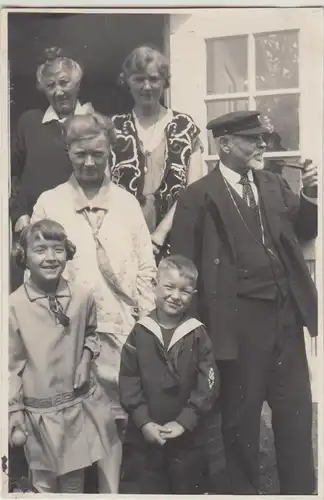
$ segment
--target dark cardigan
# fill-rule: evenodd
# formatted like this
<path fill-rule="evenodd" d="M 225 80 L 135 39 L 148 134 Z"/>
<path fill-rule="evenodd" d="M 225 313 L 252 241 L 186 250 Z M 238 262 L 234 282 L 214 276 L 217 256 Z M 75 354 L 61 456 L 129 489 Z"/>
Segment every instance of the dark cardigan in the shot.
<path fill-rule="evenodd" d="M 72 166 L 66 150 L 62 131 L 62 127 L 59 122 L 53 121 L 46 123 L 42 123 L 44 112 L 38 109 L 27 111 L 20 116 L 16 135 L 12 141 L 11 154 L 11 176 L 19 178 L 19 190 L 18 195 L 11 200 L 10 209 L 10 214 L 13 225 L 20 216 L 26 214 L 31 215 L 35 204 L 41 193 L 67 181 L 72 173 Z"/>

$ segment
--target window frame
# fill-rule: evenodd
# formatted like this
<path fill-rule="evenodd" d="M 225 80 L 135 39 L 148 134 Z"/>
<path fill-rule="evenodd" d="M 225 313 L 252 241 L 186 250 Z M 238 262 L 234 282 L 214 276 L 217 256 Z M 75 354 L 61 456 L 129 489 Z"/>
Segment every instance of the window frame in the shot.
<path fill-rule="evenodd" d="M 200 136 L 204 149 L 204 160 L 216 159 L 208 157 L 208 142 L 206 126 L 207 120 L 207 113 L 205 101 L 207 94 L 206 46 L 205 39 L 265 33 L 295 30 L 299 30 L 299 79 L 298 86 L 300 90 L 299 115 L 300 128 L 299 133 L 299 151 L 282 152 L 279 157 L 311 157 L 316 165 L 322 166 L 323 160 L 322 134 L 313 130 L 323 130 L 323 12 L 320 7 L 288 7 L 247 8 L 217 8 L 195 9 L 189 14 L 180 12 L 169 16 L 170 36 L 169 42 L 171 78 L 170 97 L 169 105 L 176 110 L 183 111 L 191 115 L 200 129 Z M 266 156 L 275 158 L 279 155 L 268 152 Z M 251 61 L 249 71 L 253 70 L 253 61 Z"/>
<path fill-rule="evenodd" d="M 258 97 L 271 96 L 276 96 L 293 95 L 298 96 L 300 102 L 301 97 L 300 78 L 300 56 L 298 59 L 298 87 L 280 88 L 264 90 L 256 90 L 256 37 L 265 34 L 284 33 L 293 32 L 297 33 L 298 52 L 300 44 L 300 29 L 293 29 L 283 29 L 271 31 L 259 31 L 259 30 L 242 33 L 239 36 L 245 36 L 247 45 L 247 72 L 248 90 L 243 92 L 235 92 L 219 94 L 218 93 L 208 94 L 206 85 L 206 93 L 204 101 L 207 114 L 207 103 L 212 102 L 233 101 L 243 99 L 248 100 L 248 110 L 256 110 L 256 101 Z M 301 158 L 300 147 L 298 150 L 280 151 L 266 152 L 264 157 L 274 159 L 294 158 L 298 159 Z M 208 53 L 207 46 L 208 42 L 216 40 L 224 40 L 238 37 L 237 34 L 230 34 L 227 36 L 209 36 L 204 38 L 206 59 L 206 72 L 208 69 Z M 208 148 L 205 156 L 206 162 L 213 162 L 218 160 L 218 155 L 209 154 Z M 298 129 L 300 134 L 300 116 L 299 118 Z M 300 145 L 300 136 L 299 138 L 299 147 Z"/>

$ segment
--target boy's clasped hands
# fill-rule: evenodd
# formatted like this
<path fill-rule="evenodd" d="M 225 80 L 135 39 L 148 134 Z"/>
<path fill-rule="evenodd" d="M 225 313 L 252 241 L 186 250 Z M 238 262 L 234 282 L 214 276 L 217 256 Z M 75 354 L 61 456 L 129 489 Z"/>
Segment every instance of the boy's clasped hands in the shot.
<path fill-rule="evenodd" d="M 176 421 L 174 421 L 161 425 L 153 422 L 149 422 L 143 425 L 141 429 L 144 437 L 146 441 L 152 443 L 156 443 L 163 447 L 167 440 L 176 438 L 180 436 L 185 432 L 185 428 Z"/>

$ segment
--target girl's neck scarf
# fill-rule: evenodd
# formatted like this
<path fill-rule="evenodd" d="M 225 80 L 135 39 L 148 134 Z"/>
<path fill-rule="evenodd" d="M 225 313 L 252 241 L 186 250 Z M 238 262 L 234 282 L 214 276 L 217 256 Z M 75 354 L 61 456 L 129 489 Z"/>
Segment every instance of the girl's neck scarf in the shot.
<path fill-rule="evenodd" d="M 64 310 L 62 304 L 61 304 L 56 296 L 48 296 L 49 306 L 50 309 L 53 314 L 60 324 L 65 327 L 68 327 L 70 323 L 70 319 L 69 318 L 64 312 Z"/>

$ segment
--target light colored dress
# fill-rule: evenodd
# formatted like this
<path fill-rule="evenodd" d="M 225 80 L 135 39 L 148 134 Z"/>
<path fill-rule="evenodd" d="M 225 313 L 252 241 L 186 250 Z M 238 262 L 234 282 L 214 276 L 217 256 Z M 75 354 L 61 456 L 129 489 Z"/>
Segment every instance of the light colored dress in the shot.
<path fill-rule="evenodd" d="M 107 407 L 107 400 L 92 371 L 89 382 L 79 389 L 74 390 L 74 377 L 85 347 L 91 350 L 95 359 L 100 354 L 100 344 L 96 330 L 96 311 L 94 299 L 85 288 L 61 279 L 56 295 L 70 321 L 67 327 L 60 325 L 49 307 L 48 296 L 30 280 L 10 295 L 9 336 L 9 412 L 24 410 L 28 435 L 25 450 L 27 461 L 32 470 L 47 470 L 58 476 L 89 466 L 103 457 L 108 456 L 116 438 L 115 425 Z"/>
<path fill-rule="evenodd" d="M 73 175 L 69 181 L 41 195 L 36 203 L 32 217 L 32 222 L 45 218 L 53 219 L 63 225 L 70 240 L 75 244 L 77 249 L 74 259 L 68 262 L 64 275 L 71 283 L 76 279 L 91 288 L 95 299 L 98 312 L 98 330 L 102 346 L 101 354 L 96 363 L 97 376 L 110 400 L 116 416 L 124 417 L 125 413 L 120 407 L 118 393 L 118 378 L 121 349 L 134 324 L 134 308 L 123 301 L 116 295 L 103 276 L 98 266 L 96 244 L 93 235 L 93 229 L 89 221 L 95 226 L 97 218 L 103 219 L 97 233 L 115 274 L 123 288 L 137 305 L 141 317 L 154 309 L 154 301 L 152 279 L 156 276 L 156 271 L 150 236 L 138 201 L 128 192 L 114 184 L 106 177 L 97 196 L 89 202 Z"/>

